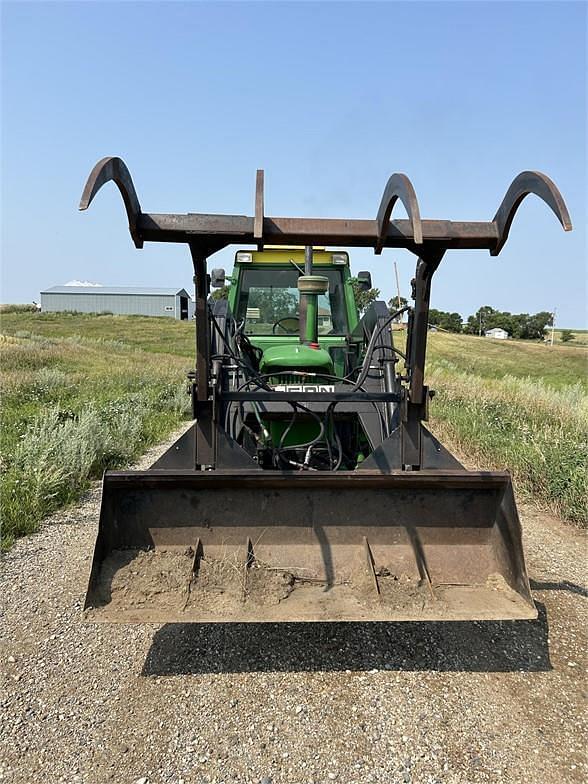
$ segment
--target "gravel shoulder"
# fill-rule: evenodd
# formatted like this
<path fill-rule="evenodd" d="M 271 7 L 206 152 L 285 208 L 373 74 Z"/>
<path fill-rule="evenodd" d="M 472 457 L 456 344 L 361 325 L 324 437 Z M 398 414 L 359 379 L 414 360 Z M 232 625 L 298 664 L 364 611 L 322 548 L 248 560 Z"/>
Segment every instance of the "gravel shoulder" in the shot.
<path fill-rule="evenodd" d="M 587 592 L 585 534 L 530 505 L 520 505 L 529 575 L 540 613 L 538 621 L 509 623 L 188 625 L 140 626 L 83 624 L 81 614 L 97 524 L 101 488 L 96 486 L 80 504 L 56 515 L 35 535 L 20 540 L 2 562 L 0 578 L 1 611 L 0 648 L 0 780 L 16 784 L 42 782 L 185 784 L 193 782 L 397 782 L 417 784 L 538 781 L 547 784 L 585 781 L 586 693 Z M 167 443 L 147 454 L 136 467 L 146 467 L 166 448 Z"/>

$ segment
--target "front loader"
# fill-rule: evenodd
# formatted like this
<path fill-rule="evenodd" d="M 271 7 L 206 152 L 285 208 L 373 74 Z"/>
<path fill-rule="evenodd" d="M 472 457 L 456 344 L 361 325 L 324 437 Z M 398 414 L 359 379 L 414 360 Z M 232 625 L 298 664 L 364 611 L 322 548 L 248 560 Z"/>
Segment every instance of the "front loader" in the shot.
<path fill-rule="evenodd" d="M 195 289 L 196 361 L 190 380 L 194 424 L 147 471 L 107 471 L 104 476 L 99 528 L 85 605 L 87 619 L 125 622 L 469 620 L 530 619 L 538 615 L 530 593 L 510 473 L 501 471 L 467 471 L 425 426 L 431 395 L 424 376 L 431 279 L 447 250 L 482 248 L 497 256 L 506 241 L 515 211 L 526 194 L 535 193 L 549 205 L 566 231 L 572 227 L 563 199 L 551 180 L 538 172 L 524 172 L 514 179 L 492 222 L 457 222 L 422 219 L 414 190 L 406 175 L 393 174 L 386 186 L 375 221 L 268 217 L 264 213 L 263 171 L 256 176 L 255 215 L 148 214 L 141 209 L 130 174 L 120 158 L 103 158 L 91 172 L 79 208 L 86 209 L 101 186 L 112 179 L 122 194 L 134 243 L 140 249 L 146 241 L 186 243 L 193 261 Z M 353 285 L 371 286 L 368 272 L 352 278 L 347 250 L 351 247 L 406 248 L 417 257 L 411 305 L 390 314 L 383 302 L 374 302 L 360 318 L 353 295 Z M 208 257 L 228 245 L 238 245 L 228 299 L 213 299 L 209 287 L 226 285 L 224 270 L 207 270 Z M 407 311 L 406 349 L 395 346 L 398 322 Z M 396 200 L 402 201 L 409 219 L 390 220 Z"/>

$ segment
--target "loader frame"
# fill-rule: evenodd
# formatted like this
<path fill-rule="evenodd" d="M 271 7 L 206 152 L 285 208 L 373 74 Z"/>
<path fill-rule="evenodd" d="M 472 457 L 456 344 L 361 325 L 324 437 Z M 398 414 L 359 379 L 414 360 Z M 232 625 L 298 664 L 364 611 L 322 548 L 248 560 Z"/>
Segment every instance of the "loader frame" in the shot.
<path fill-rule="evenodd" d="M 133 241 L 139 249 L 146 241 L 187 243 L 195 271 L 196 366 L 191 378 L 194 425 L 146 472 L 105 471 L 99 527 L 84 613 L 88 619 L 133 622 L 435 620 L 531 619 L 537 617 L 525 568 L 520 525 L 509 472 L 468 472 L 426 428 L 430 395 L 424 375 L 432 278 L 448 250 L 479 248 L 497 256 L 506 241 L 514 215 L 524 197 L 532 192 L 546 202 L 567 232 L 572 224 L 561 194 L 549 178 L 538 172 L 524 171 L 514 179 L 491 222 L 458 222 L 422 219 L 414 188 L 405 174 L 393 174 L 387 182 L 375 220 L 266 217 L 264 210 L 264 173 L 257 171 L 254 216 L 143 213 L 129 171 L 120 158 L 105 158 L 96 164 L 85 186 L 79 207 L 85 211 L 102 185 L 114 180 L 123 197 Z M 366 347 L 357 381 L 333 384 L 325 391 L 277 389 L 258 375 L 237 386 L 227 380 L 230 359 L 240 360 L 229 348 L 232 317 L 228 303 L 210 303 L 207 258 L 230 245 L 305 245 L 305 276 L 312 273 L 312 246 L 372 247 L 377 255 L 387 248 L 406 248 L 417 257 L 408 322 L 406 355 L 394 347 L 389 329 L 392 318 L 384 303 L 373 303 L 348 339 Z M 262 469 L 226 424 L 231 404 L 263 406 L 279 414 L 302 403 L 356 415 L 373 450 L 351 470 L 339 462 L 333 470 L 281 470 L 279 463 Z M 400 199 L 409 219 L 391 220 L 393 206 Z M 375 346 L 384 349 L 373 378 L 369 378 Z M 382 430 L 370 438 L 375 408 Z M 405 373 L 395 373 L 396 356 L 404 358 Z"/>
<path fill-rule="evenodd" d="M 459 465 L 447 451 L 431 445 L 431 436 L 421 423 L 427 420 L 430 391 L 425 384 L 425 366 L 429 308 L 432 278 L 447 251 L 455 249 L 487 249 L 493 256 L 498 255 L 506 242 L 515 213 L 526 195 L 535 194 L 551 208 L 566 232 L 573 228 L 566 205 L 557 187 L 546 175 L 535 171 L 523 171 L 512 181 L 492 221 L 456 221 L 422 219 L 415 191 L 407 175 L 396 173 L 390 177 L 384 189 L 375 220 L 270 217 L 264 214 L 264 171 L 257 170 L 254 216 L 207 214 L 155 214 L 142 211 L 131 176 L 124 162 L 119 157 L 106 157 L 98 162 L 88 177 L 79 206 L 79 210 L 86 210 L 104 183 L 112 181 L 118 186 L 126 208 L 130 233 L 136 247 L 142 249 L 144 242 L 167 242 L 188 244 L 194 268 L 196 333 L 193 413 L 195 420 L 194 432 L 184 440 L 184 448 L 193 452 L 192 469 L 243 467 L 244 457 L 217 424 L 216 413 L 223 402 L 366 402 L 396 404 L 400 407 L 400 426 L 383 444 L 369 466 L 388 470 L 419 470 L 425 468 L 454 468 Z M 256 245 L 261 250 L 266 245 L 313 245 L 355 247 L 373 247 L 377 255 L 387 248 L 405 248 L 417 256 L 416 272 L 412 283 L 414 306 L 409 309 L 405 376 L 399 392 L 353 391 L 337 389 L 333 392 L 282 392 L 267 390 L 224 391 L 211 372 L 210 351 L 211 329 L 208 298 L 210 279 L 207 273 L 207 260 L 212 254 L 231 244 Z M 400 199 L 409 219 L 391 220 L 392 209 Z"/>

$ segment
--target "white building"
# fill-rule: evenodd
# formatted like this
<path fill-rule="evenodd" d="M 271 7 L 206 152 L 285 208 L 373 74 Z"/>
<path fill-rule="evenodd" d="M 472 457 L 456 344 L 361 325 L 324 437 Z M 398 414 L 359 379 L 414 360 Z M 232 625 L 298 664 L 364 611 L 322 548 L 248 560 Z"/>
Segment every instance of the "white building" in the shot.
<path fill-rule="evenodd" d="M 485 337 L 488 338 L 504 340 L 508 339 L 510 333 L 501 328 L 493 328 L 485 332 Z"/>
<path fill-rule="evenodd" d="M 139 315 L 168 317 L 180 320 L 190 320 L 193 315 L 194 305 L 188 292 L 182 288 L 111 287 L 91 285 L 65 285 L 53 287 L 41 292 L 41 301 L 42 311 L 53 312 L 71 311 L 86 313 L 110 313 L 118 315 Z"/>

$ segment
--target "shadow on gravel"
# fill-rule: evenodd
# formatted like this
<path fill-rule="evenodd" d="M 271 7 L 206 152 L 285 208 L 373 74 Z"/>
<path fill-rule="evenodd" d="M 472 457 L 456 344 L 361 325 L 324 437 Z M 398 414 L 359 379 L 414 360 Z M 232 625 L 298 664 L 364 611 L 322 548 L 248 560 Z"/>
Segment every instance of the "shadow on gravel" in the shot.
<path fill-rule="evenodd" d="M 144 676 L 212 673 L 364 670 L 500 672 L 519 671 L 537 672 L 552 670 L 549 656 L 547 615 L 544 605 L 537 603 L 539 618 L 534 621 L 486 622 L 370 623 L 196 624 L 168 624 L 156 632 L 142 670 Z"/>
<path fill-rule="evenodd" d="M 585 598 L 588 598 L 588 589 L 582 586 L 567 580 L 563 580 L 558 582 L 548 581 L 540 581 L 532 579 L 530 581 L 530 586 L 532 590 L 551 590 L 564 591 L 579 595 Z"/>

